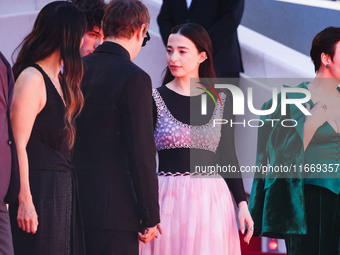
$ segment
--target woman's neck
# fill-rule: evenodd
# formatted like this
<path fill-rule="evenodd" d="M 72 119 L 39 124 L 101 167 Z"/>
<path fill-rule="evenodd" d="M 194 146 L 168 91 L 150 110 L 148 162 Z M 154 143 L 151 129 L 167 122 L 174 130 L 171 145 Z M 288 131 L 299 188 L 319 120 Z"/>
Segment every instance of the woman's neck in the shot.
<path fill-rule="evenodd" d="M 337 89 L 339 83 L 339 79 L 333 78 L 328 78 L 316 77 L 308 86 L 312 94 L 316 94 L 320 96 L 326 97 L 339 96 L 339 93 Z"/>
<path fill-rule="evenodd" d="M 62 65 L 63 64 L 60 58 L 60 54 L 59 50 L 57 50 L 47 57 L 41 60 L 36 62 L 39 66 L 41 66 L 50 78 L 54 79 L 58 79 L 58 76 L 60 72 Z"/>
<path fill-rule="evenodd" d="M 169 83 L 167 85 L 168 88 L 174 91 L 179 94 L 186 96 L 190 96 L 190 79 L 185 78 L 177 78 L 177 77 Z"/>
<path fill-rule="evenodd" d="M 196 82 L 200 81 L 199 80 L 198 74 L 197 77 L 184 76 L 182 77 L 176 77 L 169 83 L 166 86 L 170 89 L 174 91 L 179 94 L 186 96 L 194 96 L 202 93 L 202 91 L 198 89 L 195 88 L 197 87 L 201 87 L 203 86 Z M 195 86 L 193 86 L 192 80 L 190 79 L 194 78 Z"/>

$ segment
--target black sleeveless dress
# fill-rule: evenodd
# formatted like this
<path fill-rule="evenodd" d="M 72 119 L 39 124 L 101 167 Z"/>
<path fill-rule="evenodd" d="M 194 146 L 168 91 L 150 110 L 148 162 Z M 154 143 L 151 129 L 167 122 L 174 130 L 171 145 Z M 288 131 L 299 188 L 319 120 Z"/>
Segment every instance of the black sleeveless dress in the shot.
<path fill-rule="evenodd" d="M 39 225 L 36 234 L 29 234 L 21 230 L 18 226 L 16 218 L 17 216 L 18 202 L 10 206 L 10 214 L 15 255 L 25 254 L 30 255 L 60 255 L 77 254 L 81 255 L 85 254 L 81 219 L 78 207 L 78 203 L 75 177 L 72 166 L 70 161 L 71 151 L 68 146 L 64 121 L 65 107 L 62 99 L 51 81 L 47 75 L 38 64 L 34 64 L 33 67 L 40 71 L 43 76 L 46 88 L 47 97 L 45 106 L 37 116 L 33 126 L 30 138 L 27 145 L 27 152 L 29 164 L 29 179 L 33 202 L 37 212 Z"/>

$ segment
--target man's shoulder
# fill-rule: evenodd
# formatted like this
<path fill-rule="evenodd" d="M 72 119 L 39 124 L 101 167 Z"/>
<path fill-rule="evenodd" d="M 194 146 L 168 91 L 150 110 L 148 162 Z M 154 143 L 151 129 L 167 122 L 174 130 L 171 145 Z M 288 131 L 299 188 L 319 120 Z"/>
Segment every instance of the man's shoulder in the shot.
<path fill-rule="evenodd" d="M 94 52 L 94 53 L 88 55 L 84 57 L 83 58 L 84 68 L 86 69 L 90 69 L 94 66 L 99 66 L 103 68 L 107 67 L 109 73 L 113 72 L 111 73 L 119 72 L 120 75 L 130 75 L 134 74 L 136 75 L 140 75 L 142 74 L 147 75 L 147 73 L 141 68 L 131 61 L 130 60 L 118 55 L 110 54 L 106 54 L 98 53 Z"/>
<path fill-rule="evenodd" d="M 146 77 L 149 77 L 149 75 L 140 67 L 135 64 L 136 63 L 130 62 L 129 68 L 131 68 L 131 73 L 137 76 L 144 77 L 142 76 Z"/>
<path fill-rule="evenodd" d="M 135 80 L 141 81 L 150 80 L 150 76 L 140 67 L 131 61 L 123 61 L 119 62 L 118 66 L 114 66 L 117 68 L 113 68 L 110 70 L 114 75 L 118 75 L 121 77 L 126 77 L 126 80 L 131 81 L 137 81 Z"/>

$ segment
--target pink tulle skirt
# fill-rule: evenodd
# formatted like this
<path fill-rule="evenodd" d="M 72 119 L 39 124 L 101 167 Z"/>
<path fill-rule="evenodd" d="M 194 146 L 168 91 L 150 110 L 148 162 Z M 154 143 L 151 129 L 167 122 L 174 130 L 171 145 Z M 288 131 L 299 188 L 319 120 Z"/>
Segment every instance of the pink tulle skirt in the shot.
<path fill-rule="evenodd" d="M 164 233 L 157 239 L 155 238 L 150 242 L 146 244 L 140 243 L 140 255 L 241 255 L 240 243 L 235 214 L 235 210 L 229 189 L 223 178 L 218 175 L 211 177 L 193 177 L 189 176 L 159 176 L 159 196 L 161 223 Z"/>

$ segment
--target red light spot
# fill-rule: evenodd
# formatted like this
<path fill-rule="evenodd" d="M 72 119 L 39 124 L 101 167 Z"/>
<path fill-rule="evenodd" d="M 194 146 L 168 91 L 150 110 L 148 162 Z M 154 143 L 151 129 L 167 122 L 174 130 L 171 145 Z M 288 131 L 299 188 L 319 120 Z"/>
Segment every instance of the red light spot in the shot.
<path fill-rule="evenodd" d="M 276 239 L 271 239 L 268 245 L 270 250 L 276 250 L 278 247 L 278 243 Z"/>

